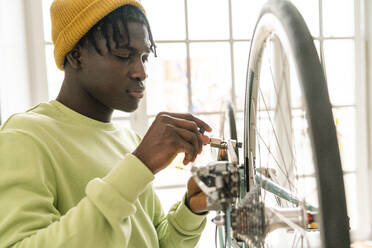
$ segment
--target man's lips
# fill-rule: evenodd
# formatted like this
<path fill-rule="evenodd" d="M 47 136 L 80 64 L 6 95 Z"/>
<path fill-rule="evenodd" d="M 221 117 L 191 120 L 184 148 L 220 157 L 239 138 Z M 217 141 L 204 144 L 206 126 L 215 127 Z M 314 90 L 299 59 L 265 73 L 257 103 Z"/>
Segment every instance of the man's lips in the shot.
<path fill-rule="evenodd" d="M 129 89 L 127 91 L 130 95 L 136 98 L 140 99 L 144 97 L 144 93 L 145 89 L 144 83 L 142 81 L 138 80 L 136 83 L 136 86 Z"/>
<path fill-rule="evenodd" d="M 128 93 L 132 96 L 136 98 L 140 98 L 139 99 L 143 98 L 144 94 L 144 91 L 133 91 L 129 90 Z"/>

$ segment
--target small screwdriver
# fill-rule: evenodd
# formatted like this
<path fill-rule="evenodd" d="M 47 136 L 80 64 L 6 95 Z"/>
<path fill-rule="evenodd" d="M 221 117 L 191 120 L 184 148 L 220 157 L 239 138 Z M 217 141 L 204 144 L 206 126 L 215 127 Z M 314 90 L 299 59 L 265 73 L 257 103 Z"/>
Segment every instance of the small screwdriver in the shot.
<path fill-rule="evenodd" d="M 217 138 L 211 137 L 209 141 L 210 146 L 213 147 L 218 148 L 222 148 L 227 149 L 227 142 L 220 138 Z M 242 148 L 242 142 L 236 142 L 235 140 L 231 140 L 233 146 L 238 148 Z M 205 130 L 202 126 L 199 130 L 199 132 L 203 135 L 205 131 Z"/>

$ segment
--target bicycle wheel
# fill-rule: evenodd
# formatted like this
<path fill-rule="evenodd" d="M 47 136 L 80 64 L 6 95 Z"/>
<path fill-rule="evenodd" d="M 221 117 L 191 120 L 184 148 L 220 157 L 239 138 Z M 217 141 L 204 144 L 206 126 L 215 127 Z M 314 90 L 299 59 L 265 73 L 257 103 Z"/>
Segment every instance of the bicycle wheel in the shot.
<path fill-rule="evenodd" d="M 334 121 L 325 78 L 312 38 L 302 17 L 295 7 L 290 2 L 282 0 L 270 0 L 263 8 L 255 29 L 251 45 L 248 68 L 245 108 L 244 155 L 246 174 L 246 189 L 251 192 L 260 185 L 259 201 L 267 207 L 292 208 L 303 206 L 315 206 L 317 227 L 310 227 L 306 224 L 301 227 L 303 231 L 292 228 L 291 233 L 282 228 L 276 229 L 265 236 L 261 236 L 262 242 L 253 242 L 253 246 L 262 247 L 350 247 L 349 229 L 342 170 Z M 288 201 L 263 189 L 262 179 L 264 176 L 296 196 L 297 201 Z"/>

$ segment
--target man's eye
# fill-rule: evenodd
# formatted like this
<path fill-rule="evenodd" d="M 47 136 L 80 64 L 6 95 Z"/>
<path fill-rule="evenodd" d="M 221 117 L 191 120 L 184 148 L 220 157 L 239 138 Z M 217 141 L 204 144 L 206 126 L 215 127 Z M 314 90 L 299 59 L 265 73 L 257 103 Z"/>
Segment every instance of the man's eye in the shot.
<path fill-rule="evenodd" d="M 125 55 L 121 55 L 119 56 L 115 56 L 121 60 L 125 61 L 129 60 L 131 56 L 129 55 L 127 55 L 123 56 Z"/>
<path fill-rule="evenodd" d="M 143 56 L 142 59 L 143 62 L 148 62 L 148 56 Z"/>

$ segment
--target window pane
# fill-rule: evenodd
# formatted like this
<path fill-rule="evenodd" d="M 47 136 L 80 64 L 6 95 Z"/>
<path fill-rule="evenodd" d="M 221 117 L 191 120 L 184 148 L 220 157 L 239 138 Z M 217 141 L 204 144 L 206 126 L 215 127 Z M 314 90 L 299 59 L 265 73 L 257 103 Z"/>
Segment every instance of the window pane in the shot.
<path fill-rule="evenodd" d="M 292 1 L 299 11 L 303 17 L 310 31 L 313 36 L 319 36 L 319 0 L 305 0 L 307 1 L 301 0 L 292 0 Z"/>
<path fill-rule="evenodd" d="M 217 111 L 221 110 L 221 104 L 223 99 L 231 99 L 231 67 L 230 48 L 229 43 L 221 42 L 217 43 L 194 43 L 190 45 L 191 67 L 192 95 L 192 102 L 193 100 L 192 111 L 194 112 Z"/>
<path fill-rule="evenodd" d="M 232 0 L 232 11 L 233 31 L 233 35 L 234 39 L 249 39 L 253 36 L 253 31 L 262 7 L 266 1 L 258 1 L 236 0 Z M 291 0 L 295 5 L 303 16 L 313 36 L 319 36 L 319 9 L 318 0 L 305 1 L 301 0 Z"/>
<path fill-rule="evenodd" d="M 51 28 L 50 11 L 50 7 L 53 1 L 54 0 L 44 0 L 42 1 L 43 7 L 43 14 L 44 32 L 44 37 L 45 41 L 51 42 L 52 41 L 51 32 Z"/>
<path fill-rule="evenodd" d="M 232 0 L 232 11 L 233 33 L 233 39 L 251 39 L 255 25 L 261 9 L 265 1 L 258 1 L 236 0 Z"/>
<path fill-rule="evenodd" d="M 306 202 L 316 207 L 319 206 L 318 195 L 316 178 L 312 176 L 308 176 L 310 177 L 299 177 L 299 178 L 296 185 L 300 190 L 299 189 L 298 195 L 300 198 L 305 198 Z M 318 246 L 313 246 L 316 247 Z"/>
<path fill-rule="evenodd" d="M 345 171 L 356 171 L 356 166 L 355 162 L 356 160 L 356 149 L 355 151 L 356 146 L 355 135 L 356 137 L 355 128 L 356 128 L 355 123 L 355 109 L 351 107 L 349 108 L 337 108 L 333 110 L 334 117 L 337 130 L 337 135 L 339 146 L 342 163 L 343 169 Z"/>
<path fill-rule="evenodd" d="M 147 65 L 149 77 L 146 81 L 147 103 L 147 114 L 156 114 L 161 111 L 182 112 L 186 112 L 188 108 L 187 68 L 186 63 L 186 48 L 185 44 L 180 44 L 158 44 L 157 48 L 158 56 L 157 58 L 152 58 Z"/>
<path fill-rule="evenodd" d="M 147 14 L 154 38 L 156 40 L 176 40 L 185 39 L 185 17 L 184 0 L 162 0 L 161 2 L 152 0 L 141 0 L 146 10 Z"/>
<path fill-rule="evenodd" d="M 188 0 L 188 10 L 189 32 L 189 38 L 192 39 L 202 40 L 209 39 L 228 39 L 229 37 L 228 0 Z"/>
<path fill-rule="evenodd" d="M 234 63 L 235 85 L 235 92 L 236 100 L 235 98 L 236 104 L 236 110 L 244 110 L 245 93 L 246 83 L 246 78 L 248 62 L 249 55 L 250 43 L 248 42 L 235 42 L 234 45 Z"/>
<path fill-rule="evenodd" d="M 354 40 L 325 40 L 324 45 L 325 61 L 328 86 L 331 102 L 332 104 L 337 105 L 353 104 L 355 100 L 354 101 L 355 81 L 355 73 Z"/>
<path fill-rule="evenodd" d="M 296 162 L 296 173 L 299 175 L 304 175 L 308 176 L 314 174 L 313 153 L 312 146 L 310 142 L 309 123 L 308 119 L 306 118 L 306 114 L 304 109 L 293 109 L 292 112 L 292 122 L 291 124 L 293 128 L 293 136 L 294 146 L 293 151 L 296 157 L 297 158 L 301 158 L 301 162 L 296 158 L 295 164 Z"/>
<path fill-rule="evenodd" d="M 348 215 L 350 218 L 350 225 L 351 229 L 356 229 L 358 225 L 358 214 L 357 210 L 358 204 L 362 199 L 358 199 L 360 200 L 358 202 L 357 196 L 356 179 L 357 179 L 355 174 L 353 172 L 352 174 L 348 174 L 344 175 L 345 192 L 347 205 Z"/>
<path fill-rule="evenodd" d="M 332 0 L 323 0 L 323 14 L 324 32 L 324 36 L 354 36 L 354 0 L 340 0 L 336 1 Z"/>
<path fill-rule="evenodd" d="M 56 98 L 58 94 L 64 78 L 64 72 L 59 70 L 56 65 L 55 62 L 53 52 L 53 48 L 55 48 L 51 45 L 46 45 L 46 60 L 47 70 L 48 86 L 49 100 L 55 99 Z"/>

